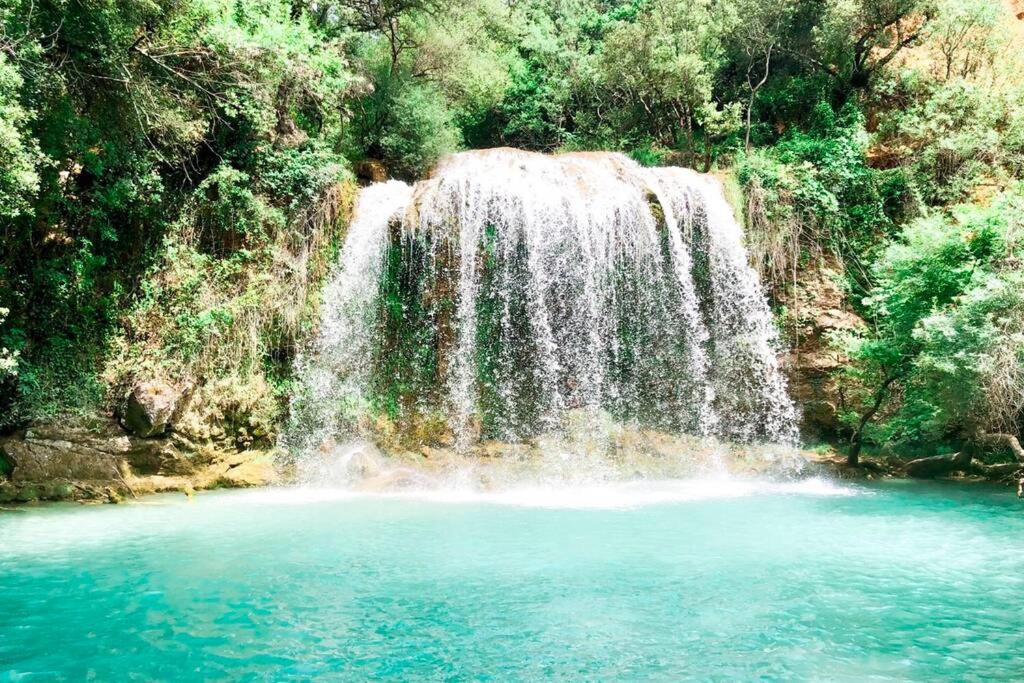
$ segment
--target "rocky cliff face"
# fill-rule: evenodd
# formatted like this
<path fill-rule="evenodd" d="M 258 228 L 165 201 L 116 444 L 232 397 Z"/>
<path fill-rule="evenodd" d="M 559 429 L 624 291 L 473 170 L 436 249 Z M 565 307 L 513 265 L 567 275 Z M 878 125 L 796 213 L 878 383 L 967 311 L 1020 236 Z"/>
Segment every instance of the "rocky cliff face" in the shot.
<path fill-rule="evenodd" d="M 52 424 L 36 425 L 26 431 L 0 439 L 0 502 L 29 502 L 39 500 L 77 500 L 111 502 L 148 493 L 226 487 L 241 487 L 265 485 L 277 479 L 272 453 L 267 451 L 225 451 L 206 445 L 197 445 L 176 434 L 161 438 L 143 438 L 128 434 L 112 421 L 105 421 L 87 426 L 72 426 Z"/>
<path fill-rule="evenodd" d="M 827 440 L 835 438 L 839 429 L 838 416 L 842 408 L 842 398 L 838 375 L 849 359 L 831 341 L 837 333 L 854 331 L 863 327 L 865 322 L 852 311 L 843 288 L 843 277 L 835 262 L 826 262 L 816 268 L 804 271 L 794 286 L 778 299 L 788 309 L 783 331 L 786 338 L 788 349 L 783 365 L 788 377 L 790 394 L 802 411 L 801 432 L 805 440 Z"/>

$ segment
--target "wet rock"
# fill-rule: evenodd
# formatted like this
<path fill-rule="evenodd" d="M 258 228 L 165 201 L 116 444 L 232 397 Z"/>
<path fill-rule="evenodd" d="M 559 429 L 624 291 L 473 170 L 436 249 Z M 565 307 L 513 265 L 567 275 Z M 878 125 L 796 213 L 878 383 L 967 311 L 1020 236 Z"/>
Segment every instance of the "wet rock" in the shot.
<path fill-rule="evenodd" d="M 60 428 L 53 426 L 42 426 L 30 429 L 22 435 L 5 439 L 0 445 L 6 461 L 13 465 L 9 478 L 15 484 L 61 480 L 107 480 L 120 477 L 119 463 L 127 458 L 132 449 L 130 440 L 122 434 L 109 429 L 98 432 L 82 428 Z"/>
<path fill-rule="evenodd" d="M 15 502 L 19 501 L 18 494 L 18 488 L 10 482 L 4 481 L 0 481 L 0 504 Z"/>
<path fill-rule="evenodd" d="M 1012 481 L 1018 473 L 1024 471 L 1024 464 L 1016 462 L 1010 463 L 1006 463 L 988 464 L 977 461 L 973 461 L 970 466 L 970 473 L 980 476 L 992 481 Z"/>
<path fill-rule="evenodd" d="M 397 468 L 360 481 L 358 485 L 359 490 L 367 492 L 376 492 L 416 488 L 427 488 L 437 483 L 419 471 L 407 468 Z"/>
<path fill-rule="evenodd" d="M 272 459 L 265 453 L 249 451 L 238 455 L 220 477 L 217 485 L 238 488 L 265 486 L 275 481 L 277 476 Z"/>
<path fill-rule="evenodd" d="M 125 407 L 122 423 L 125 429 L 140 437 L 145 438 L 163 434 L 168 427 L 182 397 L 182 392 L 168 383 L 160 380 L 153 380 L 140 383 L 132 390 Z"/>
<path fill-rule="evenodd" d="M 71 500 L 105 502 L 119 502 L 125 498 L 153 492 L 205 488 L 262 486 L 277 480 L 273 452 L 220 450 L 209 446 L 199 446 L 187 440 L 164 438 L 140 438 L 127 435 L 112 420 L 87 427 L 52 425 L 37 425 L 21 434 L 0 439 L 0 451 L 3 461 L 8 463 L 7 474 L 0 478 L 0 502 L 28 502 L 38 500 Z"/>
<path fill-rule="evenodd" d="M 475 450 L 475 453 L 478 457 L 520 460 L 527 458 L 531 453 L 531 448 L 528 444 L 503 442 L 494 440 L 488 440 L 479 444 Z"/>

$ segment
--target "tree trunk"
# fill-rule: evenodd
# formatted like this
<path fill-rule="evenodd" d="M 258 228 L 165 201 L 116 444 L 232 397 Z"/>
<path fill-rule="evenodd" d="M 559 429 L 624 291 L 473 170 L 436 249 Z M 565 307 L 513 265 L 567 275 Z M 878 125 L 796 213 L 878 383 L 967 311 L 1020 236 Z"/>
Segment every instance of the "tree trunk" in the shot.
<path fill-rule="evenodd" d="M 749 154 L 751 147 L 750 139 L 751 135 L 751 128 L 752 108 L 755 100 L 756 90 L 752 90 L 748 104 L 746 115 L 745 147 L 745 151 Z"/>
<path fill-rule="evenodd" d="M 693 117 L 687 109 L 686 117 L 687 141 L 688 164 L 691 169 L 695 166 L 694 136 L 693 127 Z"/>
<path fill-rule="evenodd" d="M 970 469 L 972 457 L 967 452 L 922 458 L 910 461 L 904 467 L 905 472 L 911 477 L 923 479 L 929 479 L 944 476 L 957 471 L 965 472 Z"/>
<path fill-rule="evenodd" d="M 850 439 L 850 449 L 847 458 L 847 466 L 856 467 L 859 463 L 859 456 L 862 446 L 862 435 L 866 426 L 882 406 L 892 384 L 897 381 L 900 375 L 896 374 L 887 377 L 875 393 L 873 404 L 863 415 L 856 429 Z"/>
<path fill-rule="evenodd" d="M 847 456 L 847 465 L 851 467 L 857 467 L 859 464 L 859 456 L 862 443 L 860 438 L 861 432 L 859 428 L 851 438 L 851 442 L 850 449 Z"/>
<path fill-rule="evenodd" d="M 775 45 L 769 45 L 766 51 L 765 60 L 764 73 L 762 79 L 755 85 L 750 81 L 752 65 L 747 69 L 747 81 L 751 91 L 746 114 L 745 151 L 749 153 L 751 148 L 750 138 L 751 136 L 752 114 L 752 109 L 755 102 L 756 95 L 759 90 L 766 82 L 769 75 L 771 55 Z"/>

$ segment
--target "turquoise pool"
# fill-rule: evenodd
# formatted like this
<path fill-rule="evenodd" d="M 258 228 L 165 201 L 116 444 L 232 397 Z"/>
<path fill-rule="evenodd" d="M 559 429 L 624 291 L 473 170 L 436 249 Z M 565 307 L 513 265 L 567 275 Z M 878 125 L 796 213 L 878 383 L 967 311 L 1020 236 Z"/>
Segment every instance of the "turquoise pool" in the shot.
<path fill-rule="evenodd" d="M 365 680 L 752 680 L 987 680 L 1024 678 L 1024 507 L 1011 491 L 974 486 L 894 483 L 868 487 L 813 482 L 785 485 L 689 482 L 559 491 L 524 491 L 491 499 L 468 496 L 375 497 L 311 490 L 226 492 L 154 498 L 125 506 L 50 506 L 0 513 L 0 681 L 71 680 Z"/>

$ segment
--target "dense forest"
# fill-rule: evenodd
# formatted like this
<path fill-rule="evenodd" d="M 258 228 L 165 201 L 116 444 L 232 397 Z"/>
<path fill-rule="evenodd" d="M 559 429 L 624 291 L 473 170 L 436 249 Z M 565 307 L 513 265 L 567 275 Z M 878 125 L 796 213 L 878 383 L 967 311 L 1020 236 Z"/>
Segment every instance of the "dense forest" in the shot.
<path fill-rule="evenodd" d="M 1024 8 L 1004 0 L 0 0 L 0 430 L 56 417 L 82 418 L 115 410 L 137 379 L 165 375 L 203 394 L 201 405 L 244 445 L 272 438 L 288 405 L 291 359 L 315 320 L 318 285 L 331 266 L 359 178 L 421 178 L 446 152 L 507 145 L 536 151 L 618 150 L 645 165 L 683 165 L 722 176 L 744 218 L 751 255 L 766 282 L 782 333 L 792 345 L 802 326 L 794 295 L 811 273 L 827 272 L 860 323 L 820 340 L 842 362 L 834 377 L 839 405 L 830 438 L 855 460 L 863 447 L 909 454 L 936 448 L 982 447 L 1008 456 L 1024 419 L 1024 27 Z"/>

